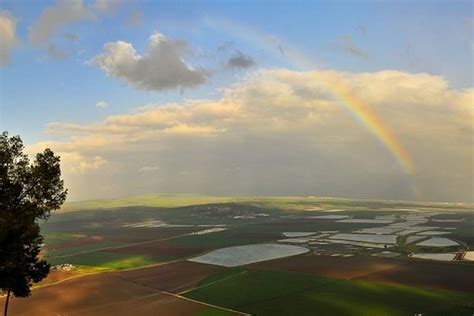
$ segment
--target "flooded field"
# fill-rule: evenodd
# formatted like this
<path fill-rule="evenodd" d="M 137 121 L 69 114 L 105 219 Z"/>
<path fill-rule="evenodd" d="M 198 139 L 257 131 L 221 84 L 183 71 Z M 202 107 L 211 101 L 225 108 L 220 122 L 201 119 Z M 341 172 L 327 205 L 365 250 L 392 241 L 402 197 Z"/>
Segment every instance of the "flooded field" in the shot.
<path fill-rule="evenodd" d="M 298 237 L 302 237 L 314 235 L 318 232 L 284 232 L 281 234 L 285 237 L 291 238 Z"/>
<path fill-rule="evenodd" d="M 415 254 L 411 255 L 412 258 L 423 259 L 433 260 L 446 261 L 453 261 L 455 258 L 457 254 L 455 253 L 421 253 L 419 254 Z"/>
<path fill-rule="evenodd" d="M 336 239 L 352 241 L 364 242 L 380 244 L 396 244 L 397 240 L 397 236 L 395 235 L 386 235 L 364 234 L 347 234 L 341 233 L 330 237 L 330 239 Z"/>
<path fill-rule="evenodd" d="M 187 260 L 194 262 L 203 263 L 228 267 L 234 267 L 257 262 L 280 258 L 307 253 L 309 250 L 305 247 L 288 245 L 274 244 L 254 244 L 256 245 L 251 245 L 231 247 L 216 250 L 204 255 Z"/>
<path fill-rule="evenodd" d="M 437 247 L 445 247 L 456 246 L 460 245 L 456 242 L 446 238 L 430 238 L 430 239 L 423 241 L 417 244 L 418 246 Z"/>

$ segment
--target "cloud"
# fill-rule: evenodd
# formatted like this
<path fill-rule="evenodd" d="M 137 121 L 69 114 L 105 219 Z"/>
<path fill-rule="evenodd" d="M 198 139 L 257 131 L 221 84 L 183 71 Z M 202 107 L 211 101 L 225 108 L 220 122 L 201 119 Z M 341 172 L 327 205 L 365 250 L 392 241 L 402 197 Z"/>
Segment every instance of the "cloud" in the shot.
<path fill-rule="evenodd" d="M 11 51 L 18 45 L 18 40 L 16 34 L 16 28 L 17 20 L 7 11 L 0 11 L 0 43 L 1 41 L 0 50 L 0 65 L 5 65 L 9 63 L 11 56 Z"/>
<path fill-rule="evenodd" d="M 254 60 L 249 56 L 244 54 L 241 51 L 237 50 L 236 51 L 229 59 L 227 63 L 227 67 L 230 68 L 240 68 L 244 69 L 249 68 L 254 66 L 255 64 Z"/>
<path fill-rule="evenodd" d="M 96 103 L 96 107 L 100 109 L 104 109 L 108 107 L 108 103 L 105 101 L 99 101 Z"/>
<path fill-rule="evenodd" d="M 234 43 L 231 41 L 227 41 L 218 46 L 217 51 L 219 54 L 223 54 L 227 58 L 226 67 L 230 69 L 233 68 L 237 68 L 244 69 L 253 67 L 256 63 L 250 56 L 245 54 L 238 49 L 234 47 Z"/>
<path fill-rule="evenodd" d="M 364 58 L 368 58 L 368 53 L 362 49 L 356 44 L 351 36 L 347 35 L 341 35 L 338 40 L 338 44 L 339 48 L 346 52 L 347 52 L 355 56 Z"/>
<path fill-rule="evenodd" d="M 31 26 L 29 35 L 30 41 L 33 45 L 38 46 L 45 44 L 54 36 L 59 29 L 77 22 L 91 19 L 93 16 L 89 9 L 84 6 L 82 0 L 58 0 L 55 4 L 44 9 L 36 22 Z"/>
<path fill-rule="evenodd" d="M 254 72 L 241 82 L 227 89 L 221 98 L 214 100 L 197 99 L 175 104 L 160 104 L 145 107 L 135 113 L 109 116 L 102 121 L 92 124 L 55 123 L 47 126 L 53 140 L 30 145 L 28 149 L 33 152 L 49 147 L 58 152 L 71 154 L 63 169 L 71 189 L 71 198 L 90 198 L 140 193 L 153 191 L 158 192 L 268 195 L 266 194 L 340 196 L 362 198 L 415 199 L 411 186 L 415 181 L 420 188 L 425 200 L 449 200 L 472 201 L 473 175 L 473 119 L 472 104 L 474 89 L 460 90 L 451 88 L 445 78 L 421 73 L 416 74 L 390 70 L 370 73 L 351 73 L 336 71 L 291 71 L 284 68 Z M 336 86 L 370 107 L 386 128 L 391 130 L 411 155 L 417 170 L 413 176 L 407 175 L 394 158 L 373 135 L 334 94 L 327 90 L 326 86 Z M 143 172 L 150 171 L 152 166 L 159 166 L 159 177 L 143 177 Z M 107 193 L 100 190 L 108 186 Z"/>
<path fill-rule="evenodd" d="M 76 152 L 62 152 L 64 153 L 58 152 L 61 157 L 61 162 L 62 168 L 66 169 L 71 174 L 78 174 L 83 175 L 90 172 L 90 171 L 97 170 L 104 167 L 108 162 L 100 156 L 96 156 L 88 158 Z"/>
<path fill-rule="evenodd" d="M 204 70 L 199 68 L 195 68 L 189 65 L 184 61 L 184 57 L 190 53 L 190 49 L 185 41 L 170 39 L 159 33 L 155 33 L 150 36 L 148 51 L 147 55 L 141 55 L 137 54 L 132 44 L 123 41 L 111 42 L 104 45 L 104 52 L 91 60 L 91 63 L 103 70 L 109 77 L 118 79 L 136 88 L 144 90 L 153 90 L 157 91 L 178 88 L 194 87 L 205 82 L 207 76 Z"/>

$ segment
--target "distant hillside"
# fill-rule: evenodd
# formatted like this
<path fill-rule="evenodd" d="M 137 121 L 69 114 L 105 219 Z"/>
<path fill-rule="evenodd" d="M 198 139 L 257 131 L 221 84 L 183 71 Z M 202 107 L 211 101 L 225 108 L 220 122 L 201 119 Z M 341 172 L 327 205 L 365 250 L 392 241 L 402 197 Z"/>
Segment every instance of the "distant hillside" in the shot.
<path fill-rule="evenodd" d="M 417 202 L 411 201 L 362 200 L 325 197 L 288 197 L 266 196 L 253 197 L 249 196 L 213 196 L 186 194 L 147 194 L 113 199 L 91 200 L 72 202 L 66 203 L 61 210 L 61 212 L 104 209 L 111 209 L 132 206 L 139 206 L 173 208 L 194 205 L 225 203 L 236 203 L 250 205 L 270 209 L 281 209 L 302 211 L 309 210 L 321 210 L 337 208 L 345 208 L 365 210 L 378 209 L 398 207 L 425 209 L 455 209 L 474 210 L 474 205 L 466 203 Z"/>

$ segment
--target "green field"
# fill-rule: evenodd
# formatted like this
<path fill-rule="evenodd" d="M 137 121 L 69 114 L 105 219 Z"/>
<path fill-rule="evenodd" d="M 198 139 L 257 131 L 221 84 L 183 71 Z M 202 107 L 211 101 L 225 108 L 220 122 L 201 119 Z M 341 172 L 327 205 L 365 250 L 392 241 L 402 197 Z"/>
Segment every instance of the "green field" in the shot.
<path fill-rule="evenodd" d="M 396 222 L 404 222 L 402 215 L 420 214 L 424 211 L 439 213 L 427 218 L 423 225 L 451 229 L 447 237 L 459 242 L 461 246 L 441 248 L 423 247 L 401 242 L 409 236 L 399 237 L 399 242 L 389 251 L 400 253 L 400 258 L 382 260 L 372 257 L 383 249 L 353 248 L 340 244 L 305 244 L 311 251 L 294 262 L 308 261 L 308 265 L 321 262 L 341 262 L 341 269 L 351 270 L 349 264 L 363 261 L 361 270 L 367 263 L 367 273 L 374 271 L 373 265 L 397 262 L 402 267 L 423 262 L 409 258 L 412 252 L 445 252 L 472 248 L 474 244 L 474 213 L 469 205 L 382 201 L 370 201 L 326 198 L 268 197 L 219 197 L 184 195 L 148 195 L 121 199 L 70 203 L 64 209 L 53 214 L 49 220 L 41 223 L 44 236 L 43 257 L 53 265 L 68 263 L 75 265 L 74 274 L 132 269 L 192 257 L 213 250 L 231 246 L 274 242 L 283 238 L 282 232 L 331 232 L 351 233 L 362 228 L 385 226 L 385 224 L 344 222 L 332 219 L 311 219 L 312 216 L 333 214 L 362 219 L 372 219 L 378 216 L 393 215 Z M 450 269 L 463 269 L 471 263 L 458 261 L 449 263 L 437 263 L 428 276 L 434 279 L 433 284 L 424 279 L 424 270 L 413 267 L 413 275 L 400 269 L 401 277 L 387 273 L 387 279 L 366 279 L 392 283 L 375 283 L 371 281 L 336 279 L 332 274 L 310 269 L 293 269 L 284 265 L 277 271 L 256 270 L 256 266 L 226 269 L 222 272 L 208 276 L 193 290 L 182 294 L 194 300 L 256 315 L 412 315 L 419 313 L 426 315 L 474 315 L 474 294 L 470 294 L 438 289 L 453 279 L 453 289 L 464 291 L 471 288 L 463 282 L 465 274 L 451 273 Z M 233 313 L 210 307 L 199 312 L 197 316 L 225 316 Z M 225 228 L 224 231 L 201 234 L 194 233 L 211 228 Z M 342 258 L 333 260 L 329 257 L 342 254 L 354 256 L 354 261 Z M 422 272 L 419 283 L 409 281 Z M 322 213 L 321 210 L 343 210 L 336 213 Z M 312 275 L 284 271 L 311 271 Z M 155 227 L 145 225 L 149 221 L 158 223 Z M 435 219 L 456 221 L 437 222 Z"/>
<path fill-rule="evenodd" d="M 43 242 L 47 244 L 61 243 L 66 241 L 84 237 L 84 234 L 77 233 L 73 233 L 55 232 L 50 232 L 44 236 L 44 240 Z"/>
<path fill-rule="evenodd" d="M 62 258 L 55 258 L 47 259 L 49 263 L 53 265 L 65 263 L 68 263 L 79 266 L 90 267 L 101 270 L 119 270 L 140 267 L 159 263 L 160 261 L 155 258 L 144 256 L 135 256 L 124 254 L 113 253 L 104 251 L 100 251 L 98 252 L 92 252 L 68 257 Z"/>
<path fill-rule="evenodd" d="M 209 308 L 195 314 L 192 316 L 234 316 L 237 314 L 230 312 L 226 311 L 221 309 L 211 308 Z"/>
<path fill-rule="evenodd" d="M 452 237 L 460 242 L 462 249 L 474 246 L 473 226 L 474 222 L 472 212 L 467 212 L 468 205 L 461 211 L 455 211 L 453 206 L 462 207 L 458 205 L 439 205 L 435 203 L 425 203 L 382 201 L 372 201 L 308 197 L 222 197 L 183 195 L 145 195 L 112 200 L 88 201 L 68 204 L 66 208 L 72 211 L 63 211 L 53 214 L 49 220 L 42 224 L 45 240 L 44 257 L 53 264 L 68 263 L 102 269 L 120 269 L 139 266 L 187 257 L 190 252 L 171 256 L 165 252 L 155 251 L 152 258 L 147 251 L 152 251 L 152 245 L 145 246 L 143 251 L 134 251 L 128 255 L 115 253 L 111 248 L 152 240 L 166 239 L 166 243 L 169 247 L 198 249 L 196 253 L 225 247 L 275 241 L 281 239 L 281 232 L 318 231 L 329 231 L 350 232 L 363 228 L 381 226 L 373 223 L 347 223 L 330 220 L 310 220 L 307 216 L 318 215 L 320 209 L 343 209 L 337 214 L 365 218 L 386 214 L 401 215 L 406 214 L 403 208 L 419 210 L 450 211 L 448 215 L 438 215 L 441 219 L 447 216 L 454 219 L 464 218 L 465 221 L 449 223 L 428 222 L 432 226 L 448 226 L 457 230 L 452 231 Z M 200 235 L 186 235 L 192 225 L 225 225 L 226 231 Z M 176 225 L 184 225 L 188 228 L 129 228 L 128 224 L 139 223 L 152 220 L 159 220 L 165 223 Z M 391 249 L 406 256 L 413 252 L 425 252 L 449 251 L 453 249 L 420 249 L 413 244 L 399 244 Z M 336 253 L 345 252 L 342 246 L 335 246 L 327 251 Z M 364 249 L 360 249 L 353 252 L 358 255 L 369 255 L 373 252 Z M 234 215 L 253 215 L 266 214 L 262 218 L 258 216 L 236 219 Z M 195 226 L 195 230 L 205 229 Z"/>
<path fill-rule="evenodd" d="M 427 289 L 407 286 L 372 283 L 361 281 L 351 281 L 321 277 L 317 277 L 294 273 L 253 270 L 231 269 L 210 277 L 200 282 L 202 287 L 185 294 L 189 298 L 250 313 L 256 315 L 412 315 L 419 312 L 425 315 L 471 315 L 474 311 L 474 295 L 435 289 Z M 467 305 L 471 308 L 463 307 Z"/>

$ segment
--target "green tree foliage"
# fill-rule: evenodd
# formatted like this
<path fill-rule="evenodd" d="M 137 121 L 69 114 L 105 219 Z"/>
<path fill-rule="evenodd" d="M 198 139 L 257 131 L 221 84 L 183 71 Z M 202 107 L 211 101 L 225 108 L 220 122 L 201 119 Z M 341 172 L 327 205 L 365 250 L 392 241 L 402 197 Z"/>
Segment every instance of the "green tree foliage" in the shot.
<path fill-rule="evenodd" d="M 0 290 L 8 294 L 5 306 L 5 316 L 8 308 L 8 302 L 11 294 L 17 297 L 25 297 L 30 295 L 32 284 L 40 281 L 49 274 L 50 265 L 44 260 L 39 259 L 38 256 L 43 239 L 41 235 L 38 220 L 47 218 L 52 210 L 59 209 L 65 200 L 68 191 L 63 186 L 60 168 L 60 158 L 49 149 L 45 149 L 44 152 L 36 154 L 34 161 L 30 161 L 27 155 L 23 153 L 24 147 L 21 139 L 18 135 L 10 137 L 6 131 L 0 135 Z"/>

